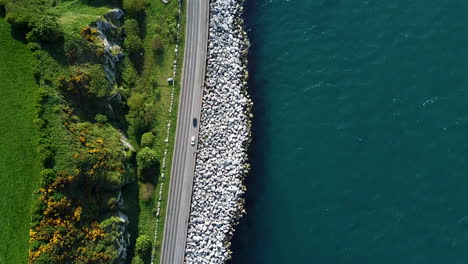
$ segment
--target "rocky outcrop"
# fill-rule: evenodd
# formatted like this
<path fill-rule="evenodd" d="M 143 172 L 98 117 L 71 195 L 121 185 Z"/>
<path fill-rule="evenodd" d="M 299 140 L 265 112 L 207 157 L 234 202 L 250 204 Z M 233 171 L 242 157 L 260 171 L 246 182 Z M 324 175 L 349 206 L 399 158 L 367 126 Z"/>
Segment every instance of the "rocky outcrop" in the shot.
<path fill-rule="evenodd" d="M 201 118 L 200 131 L 193 189 L 193 193 L 186 249 L 186 263 L 223 263 L 230 258 L 230 239 L 233 233 L 233 229 L 243 211 L 243 195 L 245 190 L 243 179 L 248 170 L 247 157 L 247 148 L 250 141 L 250 111 L 252 103 L 246 91 L 247 83 L 246 53 L 248 46 L 247 38 L 243 28 L 243 21 L 241 17 L 243 10 L 243 0 L 212 0 L 210 4 L 210 17 L 206 77 Z"/>
<path fill-rule="evenodd" d="M 121 46 L 119 44 L 121 41 L 121 23 L 123 18 L 124 12 L 120 9 L 112 9 L 107 13 L 98 19 L 93 25 L 97 30 L 98 37 L 104 50 L 105 61 L 104 68 L 106 75 L 107 79 L 113 84 L 115 82 L 116 70 L 116 64 L 119 60 L 123 58 L 123 54 Z"/>
<path fill-rule="evenodd" d="M 130 243 L 130 236 L 127 230 L 127 227 L 129 223 L 128 217 L 122 213 L 123 212 L 118 211 L 108 218 L 101 223 L 101 227 L 105 230 L 106 236 L 103 240 L 109 240 L 105 242 L 106 246 L 105 251 L 112 253 L 110 255 L 117 257 L 108 263 L 122 264 L 126 263 L 126 260 L 128 255 L 127 250 Z"/>
<path fill-rule="evenodd" d="M 100 17 L 90 25 L 91 33 L 96 35 L 95 38 L 91 38 L 97 49 L 97 53 L 101 54 L 103 59 L 102 63 L 104 72 L 107 79 L 111 86 L 115 85 L 117 70 L 116 64 L 125 56 L 120 45 L 122 42 L 122 25 L 124 13 L 121 9 L 110 9 L 107 13 Z M 112 93 L 105 101 L 105 109 L 106 115 L 112 118 L 116 118 L 117 115 L 115 110 L 119 110 L 122 105 L 122 99 L 120 93 Z"/>

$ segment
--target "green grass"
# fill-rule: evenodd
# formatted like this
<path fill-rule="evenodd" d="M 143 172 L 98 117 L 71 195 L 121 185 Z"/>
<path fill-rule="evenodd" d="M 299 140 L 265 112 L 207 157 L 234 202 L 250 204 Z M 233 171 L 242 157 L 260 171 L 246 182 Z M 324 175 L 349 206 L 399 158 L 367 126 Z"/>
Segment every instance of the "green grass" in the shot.
<path fill-rule="evenodd" d="M 38 88 L 34 80 L 32 69 L 33 58 L 30 52 L 24 44 L 11 38 L 9 25 L 2 19 L 0 19 L 0 132 L 0 181 L 1 185 L 0 192 L 0 237 L 2 241 L 0 245 L 0 264 L 15 263 L 26 263 L 27 259 L 31 201 L 33 192 L 38 185 L 40 165 L 36 151 L 37 147 L 38 133 L 33 123 L 36 113 L 34 105 L 35 95 Z"/>
<path fill-rule="evenodd" d="M 104 3 L 100 4 L 101 1 L 95 1 L 95 6 L 86 5 L 82 1 L 76 0 L 63 2 L 47 11 L 49 13 L 58 17 L 59 17 L 59 21 L 63 28 L 66 34 L 72 33 L 74 34 L 78 34 L 82 28 L 97 20 L 101 16 L 108 12 L 113 7 Z"/>
<path fill-rule="evenodd" d="M 179 46 L 178 61 L 179 61 L 177 73 L 173 108 L 171 115 L 168 111 L 170 104 L 172 87 L 167 85 L 167 78 L 172 76 L 175 44 L 170 41 L 167 36 L 162 36 L 160 30 L 168 27 L 169 24 L 177 22 L 173 12 L 177 10 L 178 4 L 175 0 L 166 5 L 159 1 L 151 1 L 146 11 L 147 16 L 146 37 L 144 40 L 145 54 L 143 71 L 137 82 L 138 89 L 143 89 L 149 95 L 154 93 L 155 91 L 148 90 L 152 79 L 156 78 L 160 95 L 160 99 L 157 103 L 157 115 L 156 113 L 157 124 L 154 130 L 156 135 L 154 146 L 158 153 L 161 165 L 166 143 L 164 141 L 166 137 L 167 121 L 169 119 L 171 123 L 168 152 L 166 162 L 165 179 L 158 178 L 153 199 L 150 203 L 145 203 L 140 200 L 138 205 L 136 203 L 132 205 L 139 207 L 138 226 L 138 234 L 146 234 L 153 238 L 155 234 L 157 198 L 161 184 L 163 184 L 163 191 L 161 209 L 159 218 L 158 235 L 155 245 L 157 250 L 154 259 L 154 263 L 159 263 L 160 257 L 160 250 L 163 238 L 165 217 L 169 187 L 169 181 L 171 170 L 172 157 L 174 145 L 177 116 L 178 102 L 180 91 L 180 78 L 183 58 L 185 27 L 185 7 L 183 5 L 181 26 L 180 30 L 181 36 L 181 40 Z M 156 56 L 152 53 L 151 46 L 152 38 L 158 34 L 162 38 L 164 45 L 164 49 L 163 56 Z M 133 187 L 131 192 L 137 192 L 137 188 Z M 137 234 L 133 234 L 133 239 L 135 239 Z"/>

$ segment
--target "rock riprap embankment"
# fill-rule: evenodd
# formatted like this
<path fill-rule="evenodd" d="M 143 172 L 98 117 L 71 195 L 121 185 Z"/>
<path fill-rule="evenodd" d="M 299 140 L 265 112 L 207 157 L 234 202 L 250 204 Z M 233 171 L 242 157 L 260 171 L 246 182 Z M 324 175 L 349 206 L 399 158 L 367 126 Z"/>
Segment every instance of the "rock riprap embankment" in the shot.
<path fill-rule="evenodd" d="M 247 93 L 247 79 L 246 57 L 248 46 L 248 41 L 243 26 L 242 14 L 243 10 L 243 0 L 212 0 L 210 4 L 210 17 L 207 62 L 205 86 L 198 144 L 198 151 L 195 169 L 194 185 L 186 248 L 186 263 L 223 263 L 230 258 L 230 239 L 233 233 L 233 228 L 243 211 L 243 194 L 245 190 L 243 179 L 248 170 L 247 157 L 247 148 L 250 141 L 250 111 L 252 103 Z"/>

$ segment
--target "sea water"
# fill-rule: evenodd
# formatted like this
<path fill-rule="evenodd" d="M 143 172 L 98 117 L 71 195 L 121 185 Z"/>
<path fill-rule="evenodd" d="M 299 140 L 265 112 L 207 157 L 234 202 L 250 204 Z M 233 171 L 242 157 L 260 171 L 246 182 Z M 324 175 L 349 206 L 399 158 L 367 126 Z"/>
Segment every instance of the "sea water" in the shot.
<path fill-rule="evenodd" d="M 255 103 L 254 112 L 253 142 L 250 155 L 253 168 L 247 179 L 247 214 L 236 229 L 232 248 L 234 252 L 232 264 L 318 263 L 323 264 L 468 263 L 468 1 L 456 0 L 429 1 L 425 0 L 247 0 L 246 25 L 252 45 L 249 56 L 250 72 L 249 88 Z"/>

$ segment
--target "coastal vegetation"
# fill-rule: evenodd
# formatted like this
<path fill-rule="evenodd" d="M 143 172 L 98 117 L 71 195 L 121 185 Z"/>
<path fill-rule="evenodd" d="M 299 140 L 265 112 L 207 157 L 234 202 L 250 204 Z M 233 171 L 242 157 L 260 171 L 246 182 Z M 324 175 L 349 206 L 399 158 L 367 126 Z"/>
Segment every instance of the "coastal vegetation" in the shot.
<path fill-rule="evenodd" d="M 29 88 L 35 99 L 25 109 L 31 118 L 24 120 L 24 132 L 38 131 L 27 135 L 17 134 L 16 139 L 37 143 L 37 153 L 30 154 L 29 171 L 24 171 L 31 180 L 22 205 L 26 209 L 35 187 L 29 230 L 29 257 L 25 253 L 26 245 L 18 246 L 17 263 L 27 258 L 29 263 L 119 263 L 124 260 L 128 263 L 149 263 L 153 254 L 158 258 L 158 251 L 162 238 L 166 197 L 168 190 L 167 177 L 161 178 L 162 164 L 170 164 L 176 116 L 169 111 L 170 107 L 177 110 L 177 99 L 172 106 L 170 98 L 177 98 L 179 87 L 167 84 L 167 78 L 173 77 L 173 61 L 181 58 L 182 53 L 173 53 L 180 39 L 177 35 L 180 12 L 176 1 L 165 4 L 160 1 L 120 0 L 0 0 L 0 11 L 6 32 L 6 20 L 11 26 L 11 35 L 22 42 L 30 57 L 21 63 L 30 66 L 31 77 Z M 14 137 L 10 144 L 3 145 L 5 152 L 13 150 Z M 1 77 L 11 81 L 12 90 L 16 81 L 9 76 Z M 16 96 L 23 96 L 24 91 L 18 90 Z M 7 62 L 13 53 L 4 55 Z M 15 122 L 14 129 L 23 129 Z M 155 212 L 159 201 L 161 211 Z M 28 241 L 26 229 L 23 240 Z M 167 131 L 167 121 L 172 125 Z M 163 197 L 158 200 L 159 190 Z M 169 176 L 169 168 L 164 173 Z M 159 231 L 155 239 L 156 227 Z M 0 250 L 7 250 L 7 245 Z"/>

